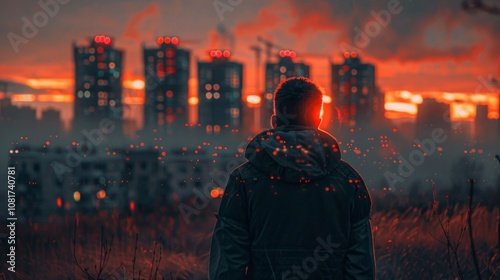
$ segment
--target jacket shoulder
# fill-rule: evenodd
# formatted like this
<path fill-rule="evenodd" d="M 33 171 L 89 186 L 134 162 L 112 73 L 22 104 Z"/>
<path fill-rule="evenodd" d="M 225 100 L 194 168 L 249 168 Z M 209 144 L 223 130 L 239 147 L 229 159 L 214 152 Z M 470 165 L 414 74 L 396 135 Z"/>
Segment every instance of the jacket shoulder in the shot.
<path fill-rule="evenodd" d="M 362 177 L 358 171 L 347 162 L 343 160 L 341 160 L 337 167 L 334 169 L 333 173 L 337 176 L 343 179 L 352 180 L 362 180 Z"/>
<path fill-rule="evenodd" d="M 234 169 L 231 173 L 231 177 L 232 176 L 238 177 L 244 180 L 261 177 L 266 175 L 263 173 L 256 167 L 248 161 L 245 161 Z"/>

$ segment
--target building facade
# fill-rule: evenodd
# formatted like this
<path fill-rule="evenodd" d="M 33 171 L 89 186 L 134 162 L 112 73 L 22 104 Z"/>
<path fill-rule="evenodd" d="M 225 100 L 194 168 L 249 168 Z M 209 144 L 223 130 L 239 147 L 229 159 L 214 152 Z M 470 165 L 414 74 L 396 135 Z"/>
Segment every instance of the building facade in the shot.
<path fill-rule="evenodd" d="M 75 74 L 74 124 L 78 126 L 90 124 L 95 127 L 96 123 L 104 118 L 108 118 L 120 121 L 122 117 L 122 95 L 123 51 L 114 47 L 114 42 L 112 38 L 102 35 L 97 35 L 92 39 L 88 45 L 82 46 L 73 45 L 73 49 Z"/>
<path fill-rule="evenodd" d="M 231 53 L 227 50 L 212 50 L 210 53 L 210 61 L 198 61 L 198 122 L 204 127 L 207 134 L 218 134 L 224 131 L 229 131 L 240 128 L 242 124 L 242 99 L 243 77 L 243 64 L 230 60 Z"/>
<path fill-rule="evenodd" d="M 188 85 L 190 73 L 190 51 L 179 47 L 180 41 L 178 37 L 158 37 L 157 42 L 158 46 L 153 48 L 147 48 L 143 47 L 143 54 L 145 74 L 145 85 L 144 126 L 147 128 L 160 128 L 166 125 L 175 123 L 183 125 L 188 122 Z"/>
<path fill-rule="evenodd" d="M 356 52 L 346 52 L 344 55 L 344 62 L 341 64 L 331 64 L 331 78 L 334 112 L 336 112 L 334 121 L 347 126 L 361 125 L 369 122 L 376 117 L 377 113 L 383 110 L 383 102 L 375 85 L 375 69 L 374 65 L 362 63 Z"/>

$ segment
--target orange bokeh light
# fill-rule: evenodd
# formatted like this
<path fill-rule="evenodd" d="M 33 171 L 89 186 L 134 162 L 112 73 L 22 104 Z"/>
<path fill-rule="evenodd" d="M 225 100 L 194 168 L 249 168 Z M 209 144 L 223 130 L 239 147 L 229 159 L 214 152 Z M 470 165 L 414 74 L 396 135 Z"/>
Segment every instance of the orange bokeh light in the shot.
<path fill-rule="evenodd" d="M 251 104 L 252 105 L 259 105 L 261 102 L 261 97 L 257 95 L 248 95 L 246 98 L 247 103 Z"/>
<path fill-rule="evenodd" d="M 198 97 L 193 96 L 189 98 L 188 101 L 189 105 L 193 105 L 193 106 L 198 104 L 199 100 L 198 101 Z"/>
<path fill-rule="evenodd" d="M 215 198 L 219 197 L 219 191 L 216 189 L 212 189 L 210 192 L 211 197 L 215 199 Z"/>

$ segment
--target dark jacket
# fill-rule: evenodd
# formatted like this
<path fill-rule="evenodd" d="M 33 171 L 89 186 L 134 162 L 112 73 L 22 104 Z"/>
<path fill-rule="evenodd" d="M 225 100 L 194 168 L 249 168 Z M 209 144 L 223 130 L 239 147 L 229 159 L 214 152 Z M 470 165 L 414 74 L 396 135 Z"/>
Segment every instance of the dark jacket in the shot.
<path fill-rule="evenodd" d="M 265 131 L 254 137 L 247 147 L 245 153 L 247 161 L 235 169 L 230 175 L 221 203 L 213 236 L 210 255 L 209 276 L 212 280 L 265 279 L 375 279 L 375 269 L 370 220 L 371 199 L 363 180 L 356 170 L 342 160 L 337 141 L 325 131 L 311 127 L 288 125 Z"/>

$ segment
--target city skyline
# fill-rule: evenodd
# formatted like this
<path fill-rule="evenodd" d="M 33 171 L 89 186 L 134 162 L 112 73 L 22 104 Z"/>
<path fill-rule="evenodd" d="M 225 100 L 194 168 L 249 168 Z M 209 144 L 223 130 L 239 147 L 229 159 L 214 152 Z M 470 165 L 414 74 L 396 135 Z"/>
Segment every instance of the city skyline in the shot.
<path fill-rule="evenodd" d="M 460 10 L 460 6 L 447 5 L 443 2 L 433 3 L 412 3 L 400 2 L 387 17 L 388 3 L 373 5 L 329 3 L 322 3 L 324 9 L 317 9 L 306 3 L 277 1 L 272 2 L 256 1 L 253 6 L 243 3 L 219 16 L 218 11 L 211 2 L 199 4 L 206 8 L 206 13 L 198 14 L 202 9 L 191 9 L 194 2 L 150 3 L 110 2 L 105 4 L 89 3 L 86 9 L 80 9 L 79 4 L 71 2 L 59 6 L 58 13 L 36 32 L 58 35 L 35 36 L 26 43 L 20 43 L 15 49 L 8 39 L 0 45 L 1 52 L 0 79 L 20 83 L 29 87 L 19 92 L 43 95 L 43 99 L 51 101 L 72 101 L 71 93 L 74 86 L 71 75 L 70 44 L 96 34 L 105 34 L 115 37 L 116 46 L 125 50 L 127 63 L 124 68 L 124 88 L 139 91 L 138 96 L 125 96 L 125 102 L 143 103 L 142 87 L 144 82 L 141 49 L 142 44 L 155 45 L 157 36 L 172 34 L 180 37 L 180 46 L 192 51 L 193 61 L 207 57 L 210 49 L 229 48 L 235 59 L 245 65 L 245 78 L 244 97 L 255 92 L 255 53 L 248 47 L 257 43 L 257 36 L 272 40 L 275 44 L 296 52 L 297 56 L 311 66 L 311 78 L 319 82 L 330 95 L 328 60 L 323 55 L 328 55 L 334 63 L 342 63 L 342 47 L 346 45 L 357 47 L 364 62 L 376 65 L 378 84 L 382 91 L 408 91 L 417 94 L 421 92 L 434 92 L 439 99 L 446 93 L 492 93 L 484 81 L 498 76 L 498 53 L 493 49 L 499 43 L 493 27 L 498 23 L 498 18 L 482 14 L 470 15 Z M 9 13 L 0 27 L 7 34 L 22 34 L 23 15 L 29 21 L 35 13 L 44 9 L 39 5 L 33 4 L 21 9 L 8 5 Z M 110 24 L 96 25 L 74 16 L 76 9 L 82 14 L 93 13 L 92 17 Z M 195 71 L 191 66 L 190 96 L 196 96 Z M 380 30 L 374 37 L 366 38 L 366 28 L 377 25 Z M 405 107 L 394 102 L 389 108 L 405 111 Z M 416 107 L 411 97 L 402 103 Z M 68 27 L 64 24 L 70 20 L 78 22 Z M 34 58 L 41 51 L 45 54 L 42 58 Z M 499 117 L 496 109 L 489 117 Z M 186 14 L 183 19 L 174 14 Z M 116 15 L 110 12 L 118 7 Z M 490 101 L 493 107 L 496 101 Z"/>

